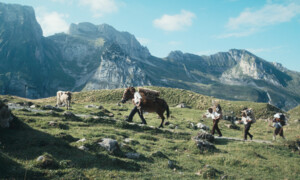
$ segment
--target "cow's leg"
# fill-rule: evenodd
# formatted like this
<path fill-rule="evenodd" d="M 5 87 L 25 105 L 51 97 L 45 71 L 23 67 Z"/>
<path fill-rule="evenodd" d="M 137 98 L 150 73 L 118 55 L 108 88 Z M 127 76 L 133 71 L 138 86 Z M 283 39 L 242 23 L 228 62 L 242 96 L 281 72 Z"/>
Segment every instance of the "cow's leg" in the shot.
<path fill-rule="evenodd" d="M 164 113 L 158 113 L 160 117 L 162 120 L 160 125 L 159 128 L 163 128 L 163 125 L 165 118 L 163 114 Z"/>
<path fill-rule="evenodd" d="M 57 100 L 56 107 L 59 107 L 59 96 L 57 94 Z"/>

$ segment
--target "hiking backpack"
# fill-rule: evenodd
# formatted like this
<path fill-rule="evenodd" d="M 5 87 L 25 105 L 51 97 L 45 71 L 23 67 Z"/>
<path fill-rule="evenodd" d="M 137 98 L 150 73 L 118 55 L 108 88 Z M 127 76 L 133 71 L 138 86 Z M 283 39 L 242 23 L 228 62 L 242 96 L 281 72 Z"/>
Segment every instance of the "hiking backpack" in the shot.
<path fill-rule="evenodd" d="M 280 121 L 282 125 L 283 126 L 287 125 L 287 119 L 285 115 L 281 113 L 280 114 Z"/>
<path fill-rule="evenodd" d="M 250 117 L 251 119 L 251 123 L 255 123 L 256 121 L 253 110 L 251 109 L 247 109 L 246 111 L 246 115 Z"/>

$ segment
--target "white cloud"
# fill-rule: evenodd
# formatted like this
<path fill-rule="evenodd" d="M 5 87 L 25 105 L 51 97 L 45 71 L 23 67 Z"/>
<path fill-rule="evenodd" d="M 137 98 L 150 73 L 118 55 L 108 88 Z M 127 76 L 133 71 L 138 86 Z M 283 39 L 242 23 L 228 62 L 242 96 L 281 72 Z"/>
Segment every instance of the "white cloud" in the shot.
<path fill-rule="evenodd" d="M 161 18 L 153 20 L 153 25 L 158 28 L 167 31 L 174 31 L 183 30 L 184 28 L 192 25 L 192 19 L 196 17 L 194 13 L 185 10 L 181 10 L 181 14 L 171 15 L 164 14 Z"/>
<path fill-rule="evenodd" d="M 228 38 L 233 37 L 238 37 L 236 38 L 248 36 L 253 34 L 259 31 L 259 29 L 253 28 L 250 29 L 247 29 L 239 31 L 227 33 L 219 35 L 220 36 L 215 36 L 215 38 L 220 39 Z"/>
<path fill-rule="evenodd" d="M 247 9 L 238 16 L 238 17 L 234 18 L 230 18 L 228 24 L 227 23 L 227 28 L 232 29 L 237 29 L 247 27 L 257 27 L 257 28 L 271 25 L 290 21 L 291 19 L 300 13 L 300 5 L 299 5 L 292 3 L 288 5 L 287 6 L 275 4 L 268 4 L 261 9 L 260 10 L 251 12 L 251 10 Z"/>
<path fill-rule="evenodd" d="M 81 5 L 88 6 L 90 8 L 94 15 L 94 17 L 100 17 L 106 14 L 108 14 L 112 13 L 117 12 L 119 8 L 119 4 L 114 0 L 79 0 L 79 4 Z"/>
<path fill-rule="evenodd" d="M 239 37 L 248 36 L 255 33 L 261 31 L 265 27 L 273 25 L 291 21 L 295 17 L 300 14 L 300 5 L 295 3 L 291 3 L 286 5 L 267 3 L 264 7 L 256 11 L 249 8 L 245 9 L 238 17 L 234 17 L 230 18 L 226 26 L 226 27 L 229 32 L 218 37 L 218 38 Z"/>
<path fill-rule="evenodd" d="M 141 45 L 142 44 L 144 46 L 148 45 L 151 41 L 150 39 L 139 37 L 137 37 L 137 39 Z"/>
<path fill-rule="evenodd" d="M 69 28 L 69 24 L 67 23 L 65 19 L 68 18 L 69 15 L 65 14 L 61 14 L 57 12 L 47 12 L 45 8 L 41 7 L 37 8 L 36 7 L 37 19 L 43 30 L 43 35 L 46 36 L 52 35 L 56 33 L 65 32 L 67 32 Z"/>

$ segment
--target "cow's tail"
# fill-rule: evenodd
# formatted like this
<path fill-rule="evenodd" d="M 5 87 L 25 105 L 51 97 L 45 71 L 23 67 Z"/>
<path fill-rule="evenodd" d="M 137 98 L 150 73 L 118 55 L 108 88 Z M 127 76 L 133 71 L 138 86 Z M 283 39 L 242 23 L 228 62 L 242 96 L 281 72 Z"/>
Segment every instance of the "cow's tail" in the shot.
<path fill-rule="evenodd" d="M 170 112 L 168 104 L 165 102 L 165 106 L 167 114 L 167 120 L 170 116 Z"/>

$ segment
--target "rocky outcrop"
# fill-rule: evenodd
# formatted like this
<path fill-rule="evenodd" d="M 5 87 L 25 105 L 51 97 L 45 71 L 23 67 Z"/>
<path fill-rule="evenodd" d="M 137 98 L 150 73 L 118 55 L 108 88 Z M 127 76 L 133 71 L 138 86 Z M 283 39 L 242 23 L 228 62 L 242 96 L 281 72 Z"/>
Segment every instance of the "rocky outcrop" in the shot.
<path fill-rule="evenodd" d="M 283 82 L 280 82 L 275 73 L 281 74 L 276 68 L 271 66 L 271 63 L 265 61 L 248 52 L 244 50 L 243 51 L 237 50 L 230 50 L 229 53 L 234 57 L 232 58 L 236 60 L 237 64 L 223 73 L 221 77 L 221 81 L 226 82 L 232 84 L 241 85 L 250 84 L 249 79 L 253 83 L 251 80 L 262 80 L 267 82 L 276 86 L 284 86 Z"/>
<path fill-rule="evenodd" d="M 14 117 L 7 105 L 0 100 L 0 127 L 5 128 L 11 127 L 10 126 L 10 124 L 14 118 Z"/>
<path fill-rule="evenodd" d="M 105 49 L 101 56 L 101 63 L 100 65 L 92 77 L 88 81 L 84 89 L 85 90 L 104 89 L 123 88 L 131 86 L 142 86 L 151 85 L 151 83 L 144 71 L 138 66 L 138 62 L 136 60 L 132 59 L 127 55 L 123 52 L 119 45 L 113 43 Z"/>
<path fill-rule="evenodd" d="M 108 138 L 103 138 L 101 142 L 97 143 L 102 147 L 105 148 L 108 152 L 112 153 L 116 153 L 116 152 L 120 151 L 120 148 L 118 143 L 117 140 L 112 139 Z"/>
<path fill-rule="evenodd" d="M 70 35 L 80 36 L 87 37 L 91 39 L 96 39 L 100 38 L 104 40 L 102 41 L 108 42 L 112 42 L 116 43 L 121 47 L 123 51 L 131 57 L 137 59 L 142 59 L 140 60 L 147 59 L 150 55 L 150 54 L 147 48 L 140 45 L 140 44 L 133 35 L 127 32 L 120 32 L 115 29 L 111 26 L 106 24 L 96 25 L 86 22 L 82 23 L 76 24 L 71 24 L 69 32 Z"/>
<path fill-rule="evenodd" d="M 68 75 L 64 74 L 60 66 L 57 66 L 56 61 L 61 59 L 56 47 L 51 41 L 43 37 L 41 28 L 36 20 L 34 11 L 32 7 L 24 6 L 13 4 L 8 4 L 0 3 L 0 40 L 0 94 L 11 94 L 31 98 L 35 98 L 46 97 L 55 94 L 56 89 L 62 87 L 66 88 L 68 85 L 64 85 L 65 80 L 69 80 L 70 85 L 72 86 L 72 80 L 70 80 Z"/>

